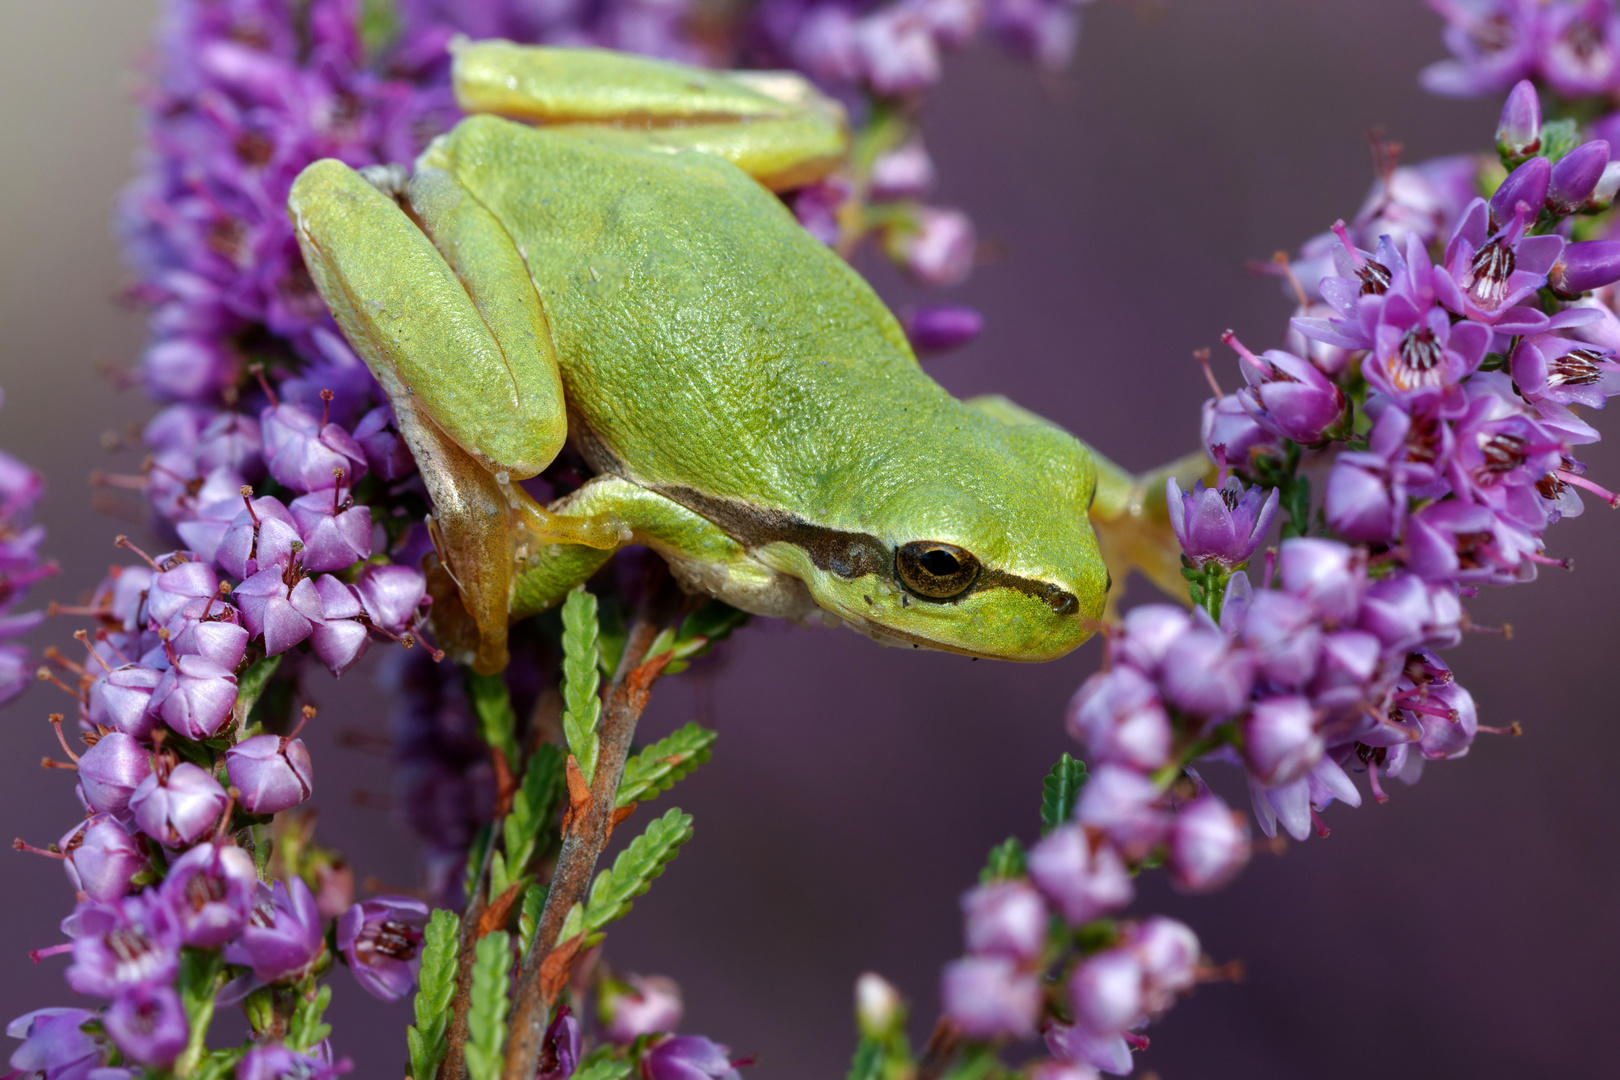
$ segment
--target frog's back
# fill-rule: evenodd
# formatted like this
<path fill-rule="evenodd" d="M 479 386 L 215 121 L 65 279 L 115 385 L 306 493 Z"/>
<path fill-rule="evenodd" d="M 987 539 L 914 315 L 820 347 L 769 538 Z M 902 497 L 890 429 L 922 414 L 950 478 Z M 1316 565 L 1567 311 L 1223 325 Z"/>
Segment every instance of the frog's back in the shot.
<path fill-rule="evenodd" d="M 868 431 L 874 417 L 911 413 L 906 427 L 929 428 L 936 412 L 959 418 L 963 408 L 920 370 L 894 317 L 860 276 L 798 225 L 779 200 L 725 162 L 694 152 L 671 154 L 477 116 L 464 122 L 430 159 L 439 161 L 506 226 L 528 265 L 549 319 L 570 405 L 642 483 L 675 485 L 702 475 L 716 494 L 777 496 L 776 503 L 814 489 L 843 469 L 870 470 L 869 449 L 852 447 L 840 433 Z M 732 460 L 716 461 L 715 447 L 726 447 Z"/>

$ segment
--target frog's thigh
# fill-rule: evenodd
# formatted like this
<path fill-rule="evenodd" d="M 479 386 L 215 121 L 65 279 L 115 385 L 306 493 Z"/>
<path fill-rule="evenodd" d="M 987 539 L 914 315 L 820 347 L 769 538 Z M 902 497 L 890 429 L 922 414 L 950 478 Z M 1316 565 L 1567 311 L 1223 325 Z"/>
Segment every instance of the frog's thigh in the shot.
<path fill-rule="evenodd" d="M 612 517 L 624 521 L 633 534 L 633 542 L 649 546 L 667 561 L 676 577 L 688 589 L 709 594 L 755 614 L 799 616 L 814 606 L 801 582 L 771 570 L 753 558 L 747 550 L 711 522 L 676 502 L 618 476 L 600 476 L 549 508 L 558 516 Z M 561 601 L 570 589 L 596 571 L 610 554 L 573 545 L 532 542 L 520 545 L 512 592 L 513 618 L 539 611 Z"/>
<path fill-rule="evenodd" d="M 787 190 L 827 176 L 845 160 L 849 147 L 848 125 L 842 105 L 818 92 L 810 82 L 793 72 L 722 72 L 597 49 L 521 46 L 503 41 L 481 41 L 456 45 L 452 79 L 458 104 L 468 113 L 489 113 L 547 125 L 548 130 L 583 134 L 596 139 L 676 150 L 695 150 L 727 159 L 771 190 Z"/>
<path fill-rule="evenodd" d="M 288 203 L 305 261 L 322 296 L 351 344 L 361 353 L 397 408 L 407 399 L 488 470 L 520 479 L 536 474 L 551 462 L 567 435 L 560 377 L 540 304 L 518 254 L 497 222 L 469 199 L 430 183 L 410 189 L 414 201 L 419 192 L 444 249 L 456 253 L 450 263 L 397 204 L 341 162 L 327 159 L 307 167 L 294 184 Z"/>

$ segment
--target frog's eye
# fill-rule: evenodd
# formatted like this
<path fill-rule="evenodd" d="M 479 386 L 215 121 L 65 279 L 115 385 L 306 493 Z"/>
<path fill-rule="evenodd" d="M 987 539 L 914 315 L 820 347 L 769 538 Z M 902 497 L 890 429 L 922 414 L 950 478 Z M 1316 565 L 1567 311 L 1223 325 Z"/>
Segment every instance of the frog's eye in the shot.
<path fill-rule="evenodd" d="M 959 596 L 970 588 L 977 578 L 980 567 L 978 559 L 969 551 L 948 543 L 929 541 L 915 541 L 900 546 L 896 552 L 896 573 L 907 589 L 924 599 L 947 600 Z"/>

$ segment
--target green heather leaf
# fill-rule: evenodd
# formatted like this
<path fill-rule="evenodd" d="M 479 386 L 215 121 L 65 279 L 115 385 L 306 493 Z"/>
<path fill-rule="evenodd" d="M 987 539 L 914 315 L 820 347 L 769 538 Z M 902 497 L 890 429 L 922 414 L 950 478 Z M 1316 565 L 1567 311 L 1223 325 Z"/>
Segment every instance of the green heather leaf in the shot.
<path fill-rule="evenodd" d="M 1025 871 L 1025 853 L 1019 840 L 1015 837 L 1009 837 L 1005 842 L 991 849 L 986 866 L 980 874 L 981 883 L 988 883 L 997 880 L 1021 877 Z"/>
<path fill-rule="evenodd" d="M 1541 129 L 1541 144 L 1540 154 L 1555 163 L 1565 156 L 1581 142 L 1579 128 L 1575 120 L 1570 117 L 1545 122 Z"/>
<path fill-rule="evenodd" d="M 508 688 L 501 674 L 483 675 L 469 669 L 467 673 L 467 690 L 480 725 L 480 733 L 485 742 L 503 753 L 509 766 L 514 771 L 520 767 L 519 755 L 515 739 L 516 719 Z"/>
<path fill-rule="evenodd" d="M 499 1080 L 503 1065 L 509 1007 L 508 988 L 512 960 L 509 935 L 504 931 L 494 931 L 478 941 L 475 950 L 469 1006 L 467 1016 L 468 1036 L 465 1048 L 465 1060 L 470 1080 Z"/>
<path fill-rule="evenodd" d="M 651 798 L 664 791 L 709 759 L 717 733 L 695 723 L 690 723 L 663 739 L 645 748 L 635 757 L 626 762 L 615 802 L 619 808 Z"/>
<path fill-rule="evenodd" d="M 190 1075 L 190 1080 L 223 1080 L 234 1075 L 236 1065 L 246 1053 L 245 1048 L 232 1048 L 220 1050 L 211 1051 Z"/>
<path fill-rule="evenodd" d="M 599 1057 L 594 1060 L 587 1059 L 573 1075 L 572 1080 L 624 1080 L 633 1072 L 634 1065 L 630 1060 L 613 1057 Z"/>
<path fill-rule="evenodd" d="M 415 1025 L 407 1029 L 411 1080 L 433 1080 L 446 1051 L 446 1031 L 450 1010 L 450 1003 L 455 991 L 460 920 L 453 911 L 438 909 L 433 912 L 425 929 L 417 991 L 414 1001 Z"/>
<path fill-rule="evenodd" d="M 180 998 L 188 1021 L 189 1035 L 186 1047 L 174 1064 L 176 1075 L 185 1076 L 197 1071 L 207 1054 L 206 1038 L 213 1016 L 218 993 L 224 982 L 224 959 L 218 952 L 188 947 L 182 950 L 179 977 Z"/>
<path fill-rule="evenodd" d="M 1071 818 L 1081 790 L 1087 779 L 1086 764 L 1065 751 L 1044 780 L 1041 812 L 1043 836 Z"/>
<path fill-rule="evenodd" d="M 503 843 L 506 855 L 502 867 L 507 883 L 524 874 L 538 846 L 541 834 L 561 800 L 565 785 L 565 757 L 559 747 L 543 743 L 528 761 L 519 789 L 514 793 L 512 808 L 504 822 Z M 505 890 L 506 883 L 492 887 L 492 895 L 498 895 Z"/>
<path fill-rule="evenodd" d="M 564 656 L 562 690 L 564 701 L 562 724 L 569 746 L 588 785 L 593 781 L 599 749 L 597 726 L 600 714 L 597 602 L 593 594 L 580 587 L 568 594 L 562 611 Z"/>
<path fill-rule="evenodd" d="M 532 882 L 525 891 L 519 918 L 520 944 L 520 955 L 527 957 L 532 948 L 534 939 L 548 894 L 548 886 Z"/>
<path fill-rule="evenodd" d="M 272 657 L 261 659 L 251 664 L 238 677 L 238 689 L 237 702 L 234 708 L 238 721 L 245 723 L 246 719 L 280 665 L 285 653 Z"/>
<path fill-rule="evenodd" d="M 322 985 L 313 1000 L 300 993 L 296 998 L 296 1007 L 289 1024 L 286 1044 L 292 1049 L 301 1053 L 307 1052 L 330 1034 L 331 1026 L 322 1022 L 322 1017 L 331 1000 L 332 990 L 330 984 Z"/>
<path fill-rule="evenodd" d="M 673 808 L 662 817 L 654 821 L 616 858 L 612 867 L 598 874 L 593 884 L 583 917 L 584 929 L 596 930 L 629 912 L 632 899 L 647 891 L 652 880 L 660 875 L 685 841 L 692 835 L 691 816 Z"/>
<path fill-rule="evenodd" d="M 476 833 L 469 851 L 464 876 L 464 894 L 469 901 L 477 888 L 484 861 L 484 857 L 491 839 L 492 829 L 489 824 L 484 824 Z"/>

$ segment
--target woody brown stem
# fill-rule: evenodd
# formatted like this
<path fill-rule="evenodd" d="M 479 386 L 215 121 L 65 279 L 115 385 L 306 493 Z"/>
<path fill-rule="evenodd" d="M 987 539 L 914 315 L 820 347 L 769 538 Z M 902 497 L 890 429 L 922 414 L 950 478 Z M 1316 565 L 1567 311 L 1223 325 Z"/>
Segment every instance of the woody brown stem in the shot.
<path fill-rule="evenodd" d="M 503 819 L 496 817 L 485 848 L 475 889 L 461 919 L 458 942 L 456 991 L 451 1003 L 452 1016 L 447 1031 L 447 1051 L 437 1075 L 440 1080 L 468 1080 L 464 1054 L 468 1031 L 467 1013 L 469 1009 L 472 974 L 476 946 L 488 899 L 488 882 L 493 852 L 501 839 Z"/>
<path fill-rule="evenodd" d="M 570 818 L 532 949 L 524 961 L 513 1007 L 503 1080 L 532 1080 L 537 1071 L 550 1007 L 565 979 L 542 978 L 542 969 L 555 950 L 559 956 L 551 967 L 566 969 L 580 941 L 559 944 L 557 939 L 570 909 L 584 898 L 611 830 L 616 795 L 637 722 L 646 705 L 651 687 L 671 658 L 669 652 L 647 660 L 646 653 L 658 635 L 663 621 L 643 612 L 631 627 L 622 657 L 607 694 L 600 729 L 601 752 L 587 804 Z"/>

